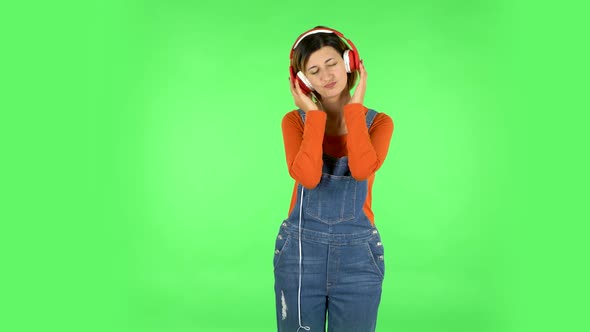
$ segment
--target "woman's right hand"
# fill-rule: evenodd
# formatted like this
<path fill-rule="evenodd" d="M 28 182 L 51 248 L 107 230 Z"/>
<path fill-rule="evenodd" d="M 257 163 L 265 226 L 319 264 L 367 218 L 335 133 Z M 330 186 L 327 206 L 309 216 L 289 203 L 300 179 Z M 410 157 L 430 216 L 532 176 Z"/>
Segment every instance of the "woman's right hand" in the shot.
<path fill-rule="evenodd" d="M 297 81 L 289 77 L 290 87 L 291 92 L 296 106 L 305 112 L 312 110 L 319 110 L 318 106 L 314 103 L 310 97 L 303 92 Z"/>

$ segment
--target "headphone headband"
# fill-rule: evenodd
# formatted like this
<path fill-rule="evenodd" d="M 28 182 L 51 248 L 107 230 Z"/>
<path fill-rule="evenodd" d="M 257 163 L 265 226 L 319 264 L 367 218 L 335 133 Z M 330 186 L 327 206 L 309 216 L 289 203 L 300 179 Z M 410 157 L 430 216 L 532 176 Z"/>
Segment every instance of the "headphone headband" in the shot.
<path fill-rule="evenodd" d="M 301 34 L 297 39 L 290 52 L 290 59 L 292 59 L 294 51 L 294 50 L 303 39 L 309 35 L 319 33 L 333 33 L 337 35 L 339 37 L 347 42 L 353 51 L 357 54 L 358 54 L 358 52 L 354 44 L 341 33 L 336 30 L 329 28 L 315 28 L 307 31 Z"/>
<path fill-rule="evenodd" d="M 313 29 L 300 35 L 300 36 L 296 42 L 293 47 L 294 50 L 302 39 L 303 40 L 306 36 L 313 34 L 320 33 L 334 33 L 334 31 L 327 29 L 321 28 L 323 29 L 319 29 L 315 30 Z"/>

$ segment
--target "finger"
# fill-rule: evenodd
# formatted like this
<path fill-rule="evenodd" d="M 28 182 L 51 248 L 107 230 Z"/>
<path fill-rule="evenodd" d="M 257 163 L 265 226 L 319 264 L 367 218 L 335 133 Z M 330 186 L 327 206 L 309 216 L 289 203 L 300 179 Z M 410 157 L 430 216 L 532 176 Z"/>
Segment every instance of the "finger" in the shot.
<path fill-rule="evenodd" d="M 294 83 L 297 94 L 299 96 L 303 95 L 301 88 L 298 81 L 296 79 Z"/>
<path fill-rule="evenodd" d="M 365 80 L 365 74 L 361 67 L 359 71 L 359 84 L 363 84 Z"/>
<path fill-rule="evenodd" d="M 297 83 L 296 79 L 290 78 L 290 88 L 292 95 L 294 98 L 298 98 L 298 93 L 296 88 L 297 84 Z"/>
<path fill-rule="evenodd" d="M 365 67 L 363 63 L 361 63 L 361 77 L 364 81 L 366 79 L 367 75 L 367 73 Z"/>

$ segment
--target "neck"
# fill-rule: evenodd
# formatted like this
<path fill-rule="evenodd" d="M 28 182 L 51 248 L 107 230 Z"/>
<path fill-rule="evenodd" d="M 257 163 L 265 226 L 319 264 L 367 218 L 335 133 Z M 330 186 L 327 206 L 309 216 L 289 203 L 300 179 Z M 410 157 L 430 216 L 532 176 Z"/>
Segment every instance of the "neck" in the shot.
<path fill-rule="evenodd" d="M 327 98 L 321 98 L 321 105 L 323 106 L 323 110 L 328 114 L 328 117 L 333 117 L 343 112 L 343 106 L 350 102 L 351 98 L 350 93 L 346 88 L 339 96 L 334 97 L 326 99 Z"/>
<path fill-rule="evenodd" d="M 343 116 L 343 109 L 345 104 L 349 103 L 351 98 L 350 93 L 346 88 L 340 96 L 327 99 L 322 99 L 321 103 L 323 107 L 323 111 L 327 114 L 326 127 L 326 133 L 330 135 L 339 135 L 346 134 L 347 130 L 345 122 Z"/>

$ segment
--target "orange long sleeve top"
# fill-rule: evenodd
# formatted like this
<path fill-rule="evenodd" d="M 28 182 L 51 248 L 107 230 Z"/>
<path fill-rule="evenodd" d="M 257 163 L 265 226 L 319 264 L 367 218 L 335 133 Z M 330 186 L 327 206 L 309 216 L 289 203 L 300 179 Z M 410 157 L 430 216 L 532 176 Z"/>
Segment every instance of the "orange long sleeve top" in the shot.
<path fill-rule="evenodd" d="M 297 110 L 290 111 L 282 118 L 282 130 L 288 169 L 290 175 L 295 181 L 292 197 L 288 213 L 289 216 L 296 203 L 298 184 L 302 184 L 306 189 L 314 189 L 321 179 L 323 162 L 322 157 L 323 153 L 336 157 L 348 156 L 348 162 L 352 177 L 358 181 L 368 179 L 368 194 L 363 206 L 364 212 L 373 225 L 375 224 L 374 215 L 371 207 L 372 197 L 372 187 L 376 171 L 381 167 L 387 155 L 394 127 L 391 117 L 384 113 L 377 113 L 369 130 L 366 125 L 366 114 L 369 109 L 358 103 L 344 105 L 344 119 L 348 133 L 340 136 L 325 135 L 325 129 L 327 114 L 319 110 L 311 110 L 306 113 L 306 120 L 304 124 Z"/>

